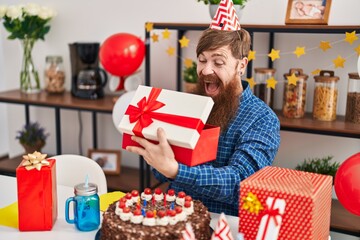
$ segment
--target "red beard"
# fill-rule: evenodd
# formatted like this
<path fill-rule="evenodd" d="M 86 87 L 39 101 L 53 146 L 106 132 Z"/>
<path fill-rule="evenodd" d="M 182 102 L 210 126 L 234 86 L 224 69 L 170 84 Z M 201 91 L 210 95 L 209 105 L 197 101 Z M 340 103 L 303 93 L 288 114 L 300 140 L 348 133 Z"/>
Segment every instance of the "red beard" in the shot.
<path fill-rule="evenodd" d="M 220 90 L 218 95 L 213 97 L 214 105 L 211 112 L 207 122 L 209 124 L 217 126 L 220 126 L 221 131 L 225 131 L 227 128 L 229 123 L 235 115 L 239 106 L 239 96 L 240 82 L 235 78 L 225 86 L 223 84 L 221 80 L 214 74 L 208 75 L 204 75 L 200 74 L 197 86 L 194 92 L 196 94 L 206 96 L 205 85 L 205 81 L 215 83 L 219 85 Z"/>

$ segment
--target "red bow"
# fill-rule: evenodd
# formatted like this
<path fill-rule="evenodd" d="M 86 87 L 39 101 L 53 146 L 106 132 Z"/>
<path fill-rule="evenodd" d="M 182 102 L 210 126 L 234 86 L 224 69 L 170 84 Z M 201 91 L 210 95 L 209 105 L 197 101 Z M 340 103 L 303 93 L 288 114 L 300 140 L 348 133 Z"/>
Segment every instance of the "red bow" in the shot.
<path fill-rule="evenodd" d="M 204 123 L 199 119 L 195 118 L 156 112 L 155 111 L 165 106 L 165 104 L 156 100 L 160 93 L 162 89 L 156 88 L 152 88 L 147 101 L 146 97 L 144 97 L 137 103 L 137 107 L 132 105 L 129 105 L 124 115 L 129 115 L 130 124 L 136 122 L 133 131 L 135 135 L 143 137 L 142 130 L 152 124 L 154 119 L 176 125 L 197 130 L 200 133 L 204 126 Z"/>

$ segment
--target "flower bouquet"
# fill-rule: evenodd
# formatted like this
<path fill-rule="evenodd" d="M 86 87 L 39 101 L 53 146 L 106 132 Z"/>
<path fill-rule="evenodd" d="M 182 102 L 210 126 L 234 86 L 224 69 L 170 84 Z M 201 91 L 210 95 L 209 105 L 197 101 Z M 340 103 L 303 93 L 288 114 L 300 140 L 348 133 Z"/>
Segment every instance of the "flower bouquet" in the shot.
<path fill-rule="evenodd" d="M 21 41 L 23 49 L 23 59 L 20 77 L 20 88 L 23 92 L 32 93 L 40 91 L 40 84 L 38 72 L 34 66 L 32 58 L 32 50 L 35 43 L 38 39 L 44 40 L 45 35 L 50 31 L 49 21 L 55 16 L 55 12 L 51 9 L 47 7 L 43 7 L 33 3 L 28 3 L 30 4 L 24 5 L 0 6 L 0 19 L 2 19 L 5 28 L 10 34 L 7 39 L 18 39 Z"/>

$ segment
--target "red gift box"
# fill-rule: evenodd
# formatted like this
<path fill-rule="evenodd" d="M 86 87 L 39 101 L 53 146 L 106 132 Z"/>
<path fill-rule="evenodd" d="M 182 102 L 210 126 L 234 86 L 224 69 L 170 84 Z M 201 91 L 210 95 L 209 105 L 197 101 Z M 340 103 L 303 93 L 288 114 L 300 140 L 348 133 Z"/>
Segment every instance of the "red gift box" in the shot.
<path fill-rule="evenodd" d="M 209 97 L 202 96 L 174 91 L 143 86 L 139 86 L 118 127 L 123 132 L 122 147 L 124 150 L 128 146 L 140 146 L 131 140 L 131 136 L 135 135 L 143 137 L 154 143 L 157 143 L 157 130 L 160 126 L 165 130 L 168 140 L 174 152 L 176 160 L 188 166 L 193 166 L 216 159 L 217 150 L 220 131 L 219 127 L 203 124 L 205 123 L 213 105 L 213 100 Z"/>
<path fill-rule="evenodd" d="M 57 218 L 57 199 L 56 176 L 56 168 L 55 159 L 47 159 L 49 166 L 42 166 L 40 170 L 35 169 L 28 170 L 22 165 L 24 161 L 16 168 L 17 187 L 18 203 L 19 231 L 32 231 L 51 230 Z"/>
<path fill-rule="evenodd" d="M 265 167 L 241 182 L 240 187 L 239 216 L 239 232 L 243 233 L 245 240 L 257 240 L 306 239 L 327 240 L 329 236 L 331 206 L 332 184 L 332 177 L 330 176 L 276 167 Z"/>

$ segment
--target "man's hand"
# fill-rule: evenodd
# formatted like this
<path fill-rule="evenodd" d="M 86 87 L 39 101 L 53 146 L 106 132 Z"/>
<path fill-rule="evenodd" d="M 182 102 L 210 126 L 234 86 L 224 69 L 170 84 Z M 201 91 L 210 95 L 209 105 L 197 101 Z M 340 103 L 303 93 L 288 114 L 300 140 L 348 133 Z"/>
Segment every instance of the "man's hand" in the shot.
<path fill-rule="evenodd" d="M 179 169 L 178 163 L 175 159 L 174 154 L 166 138 L 165 132 L 162 128 L 158 128 L 157 132 L 157 136 L 159 140 L 159 144 L 154 144 L 150 142 L 143 138 L 135 136 L 132 136 L 132 140 L 140 144 L 143 148 L 139 147 L 131 146 L 126 147 L 126 150 L 143 156 L 146 162 L 166 177 L 169 178 L 174 179 L 178 172 L 178 167 Z"/>

